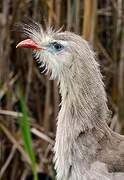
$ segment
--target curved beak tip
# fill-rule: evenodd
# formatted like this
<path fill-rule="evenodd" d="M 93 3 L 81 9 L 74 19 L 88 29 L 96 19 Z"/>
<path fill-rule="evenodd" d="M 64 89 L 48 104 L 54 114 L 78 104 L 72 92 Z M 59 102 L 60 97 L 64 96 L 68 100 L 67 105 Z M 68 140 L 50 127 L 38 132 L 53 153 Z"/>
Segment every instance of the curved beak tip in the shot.
<path fill-rule="evenodd" d="M 19 43 L 16 45 L 16 49 L 17 48 L 20 46 Z"/>

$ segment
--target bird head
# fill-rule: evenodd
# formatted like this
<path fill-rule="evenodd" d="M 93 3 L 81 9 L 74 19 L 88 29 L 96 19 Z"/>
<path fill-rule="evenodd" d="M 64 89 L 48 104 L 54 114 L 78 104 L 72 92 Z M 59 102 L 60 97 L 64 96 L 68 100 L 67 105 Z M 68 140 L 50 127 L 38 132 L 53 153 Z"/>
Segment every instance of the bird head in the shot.
<path fill-rule="evenodd" d="M 55 79 L 61 75 L 64 74 L 68 74 L 71 70 L 72 69 L 74 64 L 77 63 L 78 60 L 82 53 L 83 57 L 87 53 L 83 54 L 83 50 L 84 52 L 87 46 L 88 48 L 86 41 L 84 40 L 79 36 L 73 33 L 67 31 L 61 32 L 60 30 L 58 31 L 53 30 L 51 27 L 47 27 L 45 31 L 39 23 L 34 22 L 30 24 L 23 24 L 21 28 L 22 28 L 25 35 L 26 35 L 26 39 L 20 42 L 16 47 L 31 48 L 33 51 L 33 57 L 36 61 L 40 69 L 42 74 L 47 74 L 49 71 L 51 74 L 51 79 Z M 83 48 L 80 47 L 84 46 L 83 47 Z"/>
<path fill-rule="evenodd" d="M 21 24 L 20 31 L 26 35 L 26 39 L 20 42 L 16 47 L 31 48 L 33 51 L 33 57 L 37 63 L 42 74 L 46 74 L 50 71 L 51 79 L 57 79 L 60 86 L 60 93 L 62 97 L 62 102 L 68 101 L 68 108 L 70 103 L 70 109 L 71 107 L 71 103 L 74 103 L 74 108 L 76 103 L 82 104 L 85 109 L 86 113 L 84 119 L 88 121 L 90 115 L 92 116 L 91 118 L 99 119 L 97 115 L 102 119 L 108 119 L 108 114 L 106 118 L 108 110 L 106 103 L 106 96 L 103 83 L 102 78 L 97 61 L 96 61 L 94 53 L 91 49 L 87 42 L 82 37 L 71 32 L 65 31 L 63 32 L 54 30 L 48 26 L 44 31 L 41 25 L 35 22 L 30 22 L 30 24 Z M 99 109 L 99 114 L 98 112 Z"/>

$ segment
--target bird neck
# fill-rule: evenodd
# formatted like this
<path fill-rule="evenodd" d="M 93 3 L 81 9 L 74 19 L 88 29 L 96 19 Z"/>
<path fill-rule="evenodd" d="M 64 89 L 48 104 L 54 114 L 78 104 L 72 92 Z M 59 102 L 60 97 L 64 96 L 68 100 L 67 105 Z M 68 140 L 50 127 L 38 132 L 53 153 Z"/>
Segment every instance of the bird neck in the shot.
<path fill-rule="evenodd" d="M 103 138 L 105 134 L 106 122 L 109 113 L 108 108 L 106 104 L 106 96 L 103 85 L 100 73 L 98 67 L 92 67 L 92 70 L 85 67 L 81 67 L 81 65 L 76 62 L 74 66 L 66 73 L 61 74 L 60 81 L 59 80 L 60 86 L 60 91 L 62 98 L 60 111 L 58 117 L 57 129 L 55 147 L 54 146 L 55 154 L 55 166 L 57 173 L 58 179 L 69 179 L 68 177 L 74 167 L 76 167 L 75 172 L 72 176 L 76 177 L 75 179 L 82 179 L 77 177 L 77 175 L 82 174 L 86 172 L 85 168 L 87 168 L 91 164 L 90 160 L 95 161 L 92 159 L 95 159 L 97 150 L 99 147 L 99 140 Z M 90 149 L 90 152 L 94 152 L 89 154 L 87 149 Z M 86 158 L 86 163 L 84 156 L 88 157 Z M 81 172 L 76 174 L 76 171 Z M 81 153 L 83 155 L 78 155 Z M 93 148 L 96 147 L 96 149 Z"/>
<path fill-rule="evenodd" d="M 106 122 L 110 117 L 109 118 L 110 115 L 106 102 L 107 101 L 101 74 L 99 70 L 98 65 L 94 63 L 94 65 L 88 69 L 87 67 L 82 67 L 82 64 L 76 62 L 74 65 L 74 70 L 72 66 L 68 73 L 64 73 L 61 75 L 60 86 L 60 91 L 62 98 L 61 105 L 61 109 L 59 113 L 58 120 L 59 121 L 65 121 L 65 125 L 69 124 L 69 127 L 73 127 L 73 131 L 80 131 L 81 128 L 83 132 L 84 131 L 95 127 Z"/>

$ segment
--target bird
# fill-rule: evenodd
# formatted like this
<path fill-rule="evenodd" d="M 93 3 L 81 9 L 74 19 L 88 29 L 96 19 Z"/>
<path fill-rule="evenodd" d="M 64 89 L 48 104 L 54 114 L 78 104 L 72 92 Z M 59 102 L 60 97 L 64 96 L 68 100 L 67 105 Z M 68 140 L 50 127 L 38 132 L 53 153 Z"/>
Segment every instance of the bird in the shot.
<path fill-rule="evenodd" d="M 19 42 L 16 47 L 28 48 L 32 49 L 32 55 L 36 62 L 42 74 L 45 75 L 50 74 L 50 79 L 56 80 L 59 87 L 59 91 L 61 96 L 61 107 L 57 119 L 57 129 L 54 150 L 54 157 L 55 169 L 57 173 L 56 178 L 58 180 L 120 180 L 124 179 L 124 136 L 116 133 L 109 128 L 108 123 L 111 119 L 111 113 L 107 105 L 107 98 L 103 81 L 103 79 L 97 59 L 96 55 L 86 40 L 85 40 L 79 35 L 69 31 L 56 30 L 49 25 L 44 29 L 41 24 L 34 21 L 31 22 L 20 24 L 20 31 L 25 34 L 26 38 Z"/>

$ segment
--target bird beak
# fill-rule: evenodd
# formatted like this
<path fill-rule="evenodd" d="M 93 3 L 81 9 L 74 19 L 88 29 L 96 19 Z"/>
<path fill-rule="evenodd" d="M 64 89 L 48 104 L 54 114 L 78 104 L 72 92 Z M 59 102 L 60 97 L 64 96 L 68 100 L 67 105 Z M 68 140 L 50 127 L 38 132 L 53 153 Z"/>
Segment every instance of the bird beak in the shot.
<path fill-rule="evenodd" d="M 39 47 L 38 44 L 37 44 L 31 39 L 26 39 L 22 41 L 17 44 L 16 48 L 20 47 L 25 48 L 30 48 L 38 50 L 42 49 L 44 48 Z"/>

